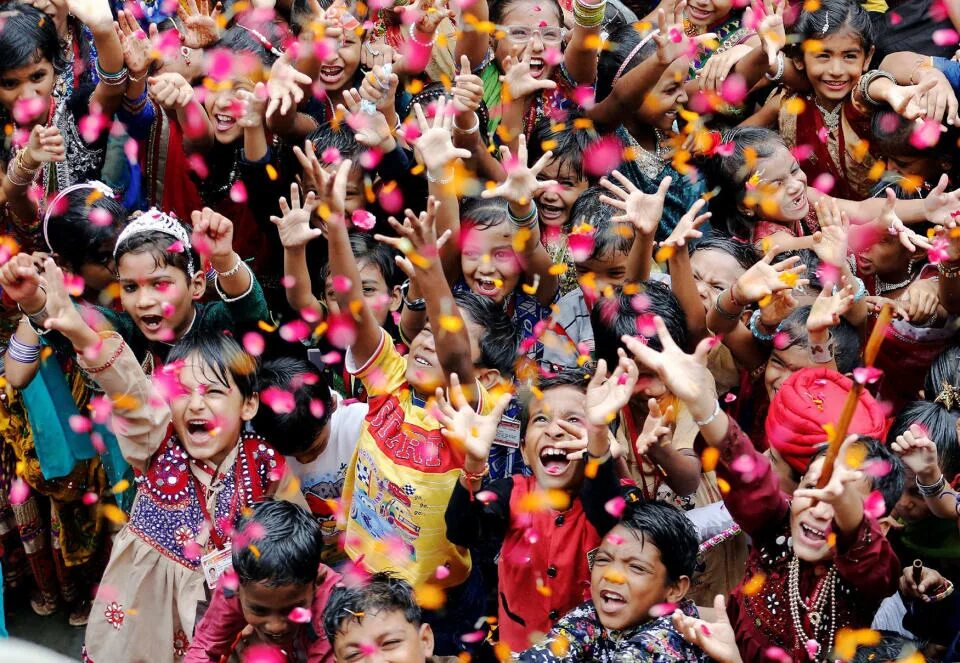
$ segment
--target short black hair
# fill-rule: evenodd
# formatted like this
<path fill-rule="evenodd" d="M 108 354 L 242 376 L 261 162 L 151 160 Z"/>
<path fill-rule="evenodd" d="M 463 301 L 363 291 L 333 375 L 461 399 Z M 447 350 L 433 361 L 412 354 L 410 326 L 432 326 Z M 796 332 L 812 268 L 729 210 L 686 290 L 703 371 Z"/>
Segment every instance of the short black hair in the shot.
<path fill-rule="evenodd" d="M 953 412 L 960 413 L 960 400 L 954 399 L 949 408 L 941 394 L 949 390 L 960 390 L 960 346 L 952 345 L 940 353 L 934 360 L 929 369 L 925 380 L 924 393 L 926 400 L 937 402 Z"/>
<path fill-rule="evenodd" d="M 584 154 L 596 137 L 592 131 L 575 127 L 575 122 L 582 115 L 571 113 L 562 124 L 550 118 L 543 118 L 536 122 L 528 146 L 528 162 L 533 165 L 548 151 L 552 152 L 551 163 L 556 161 L 565 162 L 576 177 L 581 180 L 587 179 L 584 169 Z"/>
<path fill-rule="evenodd" d="M 619 360 L 617 350 L 622 347 L 621 336 L 638 336 L 638 318 L 647 315 L 657 315 L 661 317 L 673 341 L 683 349 L 687 343 L 687 324 L 685 314 L 676 297 L 668 286 L 658 281 L 648 280 L 637 284 L 628 284 L 616 288 L 612 297 L 598 299 L 591 311 L 591 320 L 594 336 L 597 360 L 604 359 L 609 367 L 615 366 Z M 663 350 L 658 336 L 646 338 L 646 344 L 654 350 Z M 634 305 L 638 296 L 646 298 L 648 303 L 646 310 L 640 313 Z"/>
<path fill-rule="evenodd" d="M 797 44 L 792 45 L 790 56 L 802 59 L 802 41 L 811 40 L 819 40 L 846 30 L 854 31 L 866 56 L 875 42 L 875 29 L 869 13 L 859 3 L 852 0 L 820 0 L 815 11 L 802 11 L 791 31 L 793 35 L 801 37 Z"/>
<path fill-rule="evenodd" d="M 851 372 L 859 363 L 861 344 L 859 333 L 845 318 L 841 318 L 839 324 L 830 329 L 834 342 L 834 352 L 838 372 L 845 374 Z M 812 306 L 808 305 L 794 309 L 782 322 L 780 326 L 780 332 L 784 335 L 780 341 L 776 343 L 776 348 L 783 350 L 793 347 L 805 348 L 809 347 L 809 337 L 806 325 Z"/>
<path fill-rule="evenodd" d="M 155 268 L 159 269 L 168 266 L 178 269 L 186 274 L 188 283 L 195 275 L 190 273 L 190 265 L 191 261 L 195 271 L 201 270 L 203 264 L 195 248 L 191 245 L 189 250 L 179 251 L 170 251 L 169 247 L 177 242 L 176 238 L 164 232 L 156 231 L 148 231 L 134 234 L 126 237 L 116 245 L 114 252 L 118 272 L 120 262 L 123 256 L 129 253 L 147 253 L 154 259 Z M 184 226 L 185 233 L 190 236 L 192 231 Z"/>
<path fill-rule="evenodd" d="M 868 436 L 858 436 L 857 442 L 865 449 L 866 454 L 862 462 L 877 461 L 889 467 L 889 471 L 879 475 L 868 475 L 872 489 L 879 491 L 884 500 L 885 508 L 884 516 L 889 513 L 899 500 L 903 492 L 905 481 L 905 470 L 902 460 L 885 444 L 876 438 Z M 825 444 L 811 459 L 811 466 L 814 461 L 827 453 L 828 448 Z"/>
<path fill-rule="evenodd" d="M 301 453 L 310 447 L 325 427 L 329 424 L 334 405 L 334 399 L 324 373 L 307 360 L 289 357 L 277 357 L 263 362 L 258 377 L 261 391 L 272 387 L 291 393 L 294 399 L 294 408 L 290 413 L 279 413 L 270 407 L 260 407 L 252 422 L 255 430 L 269 441 L 279 453 L 289 456 Z M 321 416 L 315 416 L 313 402 L 317 402 L 322 409 Z"/>
<path fill-rule="evenodd" d="M 723 134 L 722 142 L 733 146 L 733 152 L 725 157 L 718 154 L 704 160 L 703 168 L 708 187 L 718 192 L 709 205 L 714 219 L 724 222 L 729 235 L 751 242 L 755 219 L 744 214 L 740 209 L 747 192 L 746 182 L 753 176 L 752 161 L 771 156 L 778 147 L 786 147 L 783 138 L 776 132 L 763 127 L 734 127 Z"/>
<path fill-rule="evenodd" d="M 958 445 L 957 413 L 949 411 L 939 404 L 926 401 L 913 401 L 905 404 L 897 414 L 887 434 L 888 443 L 894 442 L 898 436 L 909 430 L 911 425 L 917 424 L 926 430 L 928 437 L 936 444 L 939 464 L 944 475 L 951 479 L 960 473 L 960 449 Z"/>
<path fill-rule="evenodd" d="M 803 278 L 810 281 L 798 294 L 803 294 L 803 290 L 808 289 L 819 292 L 823 290 L 823 286 L 820 280 L 820 270 L 821 262 L 819 256 L 811 249 L 800 249 L 792 251 L 785 251 L 777 254 L 772 262 L 776 263 L 796 256 L 800 261 L 797 266 L 802 265 L 807 268 L 803 273 Z"/>
<path fill-rule="evenodd" d="M 496 24 L 502 24 L 504 15 L 507 13 L 512 5 L 521 0 L 493 0 L 489 5 L 489 16 L 491 21 Z M 563 13 L 558 0 L 547 0 L 546 4 L 556 11 L 561 27 L 563 26 Z"/>
<path fill-rule="evenodd" d="M 485 199 L 478 197 L 463 197 L 460 202 L 461 227 L 471 227 L 479 230 L 483 230 L 499 226 L 509 221 L 508 203 L 505 199 L 500 197 Z"/>
<path fill-rule="evenodd" d="M 542 394 L 553 389 L 563 387 L 573 387 L 585 394 L 589 383 L 590 373 L 583 368 L 564 367 L 554 374 L 541 377 L 536 385 L 536 389 Z M 524 443 L 529 416 L 529 406 L 532 399 L 543 397 L 534 393 L 532 389 L 524 389 L 520 395 L 519 401 L 521 406 L 520 423 L 520 442 Z"/>
<path fill-rule="evenodd" d="M 336 127 L 329 123 L 321 124 L 308 135 L 308 139 L 312 142 L 319 159 L 323 164 L 323 153 L 330 148 L 336 149 L 340 156 L 340 160 L 352 159 L 352 169 L 361 168 L 357 158 L 364 149 L 357 141 L 354 131 L 348 127 L 346 123 L 342 122 Z"/>
<path fill-rule="evenodd" d="M 4 53 L 0 71 L 7 71 L 38 63 L 43 59 L 47 59 L 58 73 L 66 67 L 56 27 L 53 21 L 47 14 L 33 6 L 23 3 L 0 4 L 0 21 L 0 53 Z"/>
<path fill-rule="evenodd" d="M 722 252 L 734 258 L 744 271 L 749 270 L 762 256 L 753 244 L 735 240 L 729 237 L 716 234 L 711 234 L 694 243 L 688 243 L 688 249 L 691 255 L 702 250 L 714 250 Z"/>
<path fill-rule="evenodd" d="M 88 203 L 92 189 L 83 188 L 72 191 L 65 196 L 46 224 L 49 247 L 70 271 L 79 272 L 83 264 L 96 263 L 105 265 L 113 259 L 113 248 L 128 213 L 121 204 L 109 196 L 101 195 L 92 202 Z M 91 215 L 105 214 L 109 216 L 109 223 L 91 222 Z"/>
<path fill-rule="evenodd" d="M 413 588 L 404 580 L 388 572 L 379 572 L 372 575 L 367 583 L 360 585 L 339 585 L 334 588 L 324 610 L 323 617 L 324 628 L 329 642 L 334 645 L 337 635 L 344 630 L 345 623 L 351 620 L 358 621 L 363 618 L 371 618 L 380 612 L 399 612 L 403 614 L 406 621 L 418 628 L 422 623 L 422 611 L 416 600 Z"/>
<path fill-rule="evenodd" d="M 393 248 L 386 244 L 375 240 L 372 234 L 364 232 L 351 232 L 348 237 L 355 261 L 359 264 L 360 260 L 366 260 L 376 266 L 380 272 L 388 288 L 392 288 L 403 283 L 403 274 L 396 264 L 395 259 L 398 254 Z M 324 284 L 330 273 L 329 261 L 322 265 L 319 271 L 321 294 L 324 290 Z"/>
<path fill-rule="evenodd" d="M 516 329 L 510 317 L 505 313 L 503 306 L 486 297 L 467 291 L 458 291 L 454 293 L 454 302 L 472 321 L 483 329 L 483 334 L 477 340 L 480 350 L 479 366 L 498 370 L 503 377 L 512 375 L 517 356 L 519 341 Z"/>
<path fill-rule="evenodd" d="M 681 510 L 674 505 L 658 501 L 641 500 L 629 503 L 622 516 L 619 524 L 636 533 L 638 539 L 643 543 L 648 539 L 658 548 L 662 562 L 666 568 L 669 583 L 677 582 L 682 576 L 692 577 L 696 566 L 699 549 L 699 541 L 696 529 L 692 522 Z"/>
<path fill-rule="evenodd" d="M 179 340 L 171 349 L 167 358 L 167 366 L 181 361 L 194 354 L 199 356 L 203 364 L 204 375 L 215 380 L 226 387 L 229 383 L 228 375 L 232 377 L 241 395 L 245 399 L 258 393 L 257 362 L 255 358 L 247 353 L 243 349 L 229 333 L 203 333 L 192 331 Z"/>
<path fill-rule="evenodd" d="M 260 583 L 273 587 L 288 585 L 306 585 L 316 581 L 321 561 L 323 542 L 320 529 L 312 515 L 298 505 L 287 501 L 269 499 L 253 505 L 251 513 L 241 518 L 237 526 L 238 531 L 243 532 L 262 528 L 262 535 L 252 539 L 249 545 L 234 546 L 232 554 L 233 567 L 241 583 Z"/>
<path fill-rule="evenodd" d="M 601 186 L 591 186 L 578 196 L 570 210 L 568 227 L 574 227 L 581 224 L 587 224 L 592 227 L 593 246 L 589 260 L 597 259 L 612 253 L 629 254 L 634 242 L 634 230 L 630 223 L 613 222 L 612 217 L 620 213 L 618 209 L 600 201 L 600 196 L 608 194 Z"/>

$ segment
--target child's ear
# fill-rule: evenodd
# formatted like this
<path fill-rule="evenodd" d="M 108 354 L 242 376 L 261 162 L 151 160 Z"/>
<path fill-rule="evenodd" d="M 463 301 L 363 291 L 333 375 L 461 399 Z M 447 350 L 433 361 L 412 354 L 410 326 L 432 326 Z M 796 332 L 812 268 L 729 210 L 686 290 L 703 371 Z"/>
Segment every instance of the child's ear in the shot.
<path fill-rule="evenodd" d="M 499 370 L 487 368 L 479 368 L 476 376 L 482 386 L 489 390 L 496 386 L 500 380 L 500 375 Z"/>
<path fill-rule="evenodd" d="M 207 282 L 205 273 L 201 270 L 194 274 L 190 282 L 190 289 L 191 299 L 195 301 L 200 300 L 204 295 L 206 290 Z"/>
<path fill-rule="evenodd" d="M 400 310 L 402 302 L 402 289 L 400 285 L 397 285 L 392 288 L 390 296 L 390 311 L 396 312 Z"/>
<path fill-rule="evenodd" d="M 244 401 L 241 407 L 240 416 L 242 421 L 251 421 L 256 414 L 259 408 L 259 394 L 254 394 L 249 397 L 244 399 Z"/>
<path fill-rule="evenodd" d="M 689 590 L 690 586 L 690 578 L 687 576 L 682 576 L 667 587 L 666 600 L 670 603 L 679 603 L 685 596 Z"/>
<path fill-rule="evenodd" d="M 418 635 L 420 639 L 425 659 L 429 659 L 433 656 L 434 644 L 434 635 L 431 626 L 425 623 L 420 626 Z"/>
<path fill-rule="evenodd" d="M 802 55 L 799 57 L 790 57 L 796 69 L 803 71 L 805 68 L 803 57 Z"/>
<path fill-rule="evenodd" d="M 875 47 L 871 46 L 870 50 L 869 50 L 866 55 L 862 70 L 865 74 L 868 70 L 873 56 L 875 52 Z"/>

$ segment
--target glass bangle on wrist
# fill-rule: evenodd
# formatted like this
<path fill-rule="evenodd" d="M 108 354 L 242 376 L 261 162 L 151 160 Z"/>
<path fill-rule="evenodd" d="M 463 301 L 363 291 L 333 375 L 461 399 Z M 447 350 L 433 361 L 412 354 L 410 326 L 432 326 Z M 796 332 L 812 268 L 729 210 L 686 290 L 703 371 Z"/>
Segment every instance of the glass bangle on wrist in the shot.
<path fill-rule="evenodd" d="M 517 226 L 523 228 L 523 227 L 530 228 L 536 223 L 538 212 L 536 203 L 531 200 L 530 202 L 531 208 L 530 212 L 521 217 L 516 216 L 508 205 L 508 215 L 512 223 Z"/>
<path fill-rule="evenodd" d="M 925 485 L 920 482 L 919 476 L 916 477 L 916 485 L 919 493 L 924 497 L 935 497 L 941 494 L 944 490 L 946 486 L 945 476 L 941 473 L 940 478 L 934 483 L 929 485 Z"/>
<path fill-rule="evenodd" d="M 719 416 L 721 412 L 721 408 L 718 399 L 715 403 L 715 407 L 711 415 L 704 420 L 695 420 L 695 424 L 700 427 L 706 426 L 710 424 Z"/>
<path fill-rule="evenodd" d="M 240 271 L 244 264 L 242 259 L 238 258 L 237 263 L 233 267 L 226 271 L 221 272 L 214 270 L 218 278 L 225 278 L 233 276 Z"/>
<path fill-rule="evenodd" d="M 468 129 L 463 129 L 459 127 L 455 118 L 453 124 L 453 129 L 455 133 L 463 135 L 468 135 L 476 133 L 479 131 L 480 121 L 478 116 L 477 117 L 476 113 L 473 114 L 475 121 L 474 125 Z"/>
<path fill-rule="evenodd" d="M 761 342 L 771 342 L 775 334 L 781 330 L 779 324 L 772 334 L 766 334 L 760 330 L 760 324 L 761 309 L 756 309 L 750 319 L 749 328 L 754 337 Z"/>
<path fill-rule="evenodd" d="M 412 23 L 409 28 L 409 35 L 412 42 L 417 45 L 425 48 L 429 47 L 432 48 L 435 43 L 435 37 L 431 36 L 430 42 L 423 42 L 417 39 L 416 34 L 416 23 Z"/>
<path fill-rule="evenodd" d="M 775 74 L 771 76 L 768 71 L 765 76 L 768 80 L 775 83 L 780 81 L 783 77 L 785 72 L 785 57 L 782 51 L 777 52 L 777 70 Z"/>

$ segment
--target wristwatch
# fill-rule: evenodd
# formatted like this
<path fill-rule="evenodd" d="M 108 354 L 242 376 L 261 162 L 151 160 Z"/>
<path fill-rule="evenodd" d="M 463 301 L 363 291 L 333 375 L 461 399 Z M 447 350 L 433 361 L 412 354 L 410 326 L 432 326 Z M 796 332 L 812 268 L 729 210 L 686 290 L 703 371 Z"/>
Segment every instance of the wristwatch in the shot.
<path fill-rule="evenodd" d="M 412 311 L 424 311 L 426 308 L 426 304 L 425 299 L 421 298 L 411 301 L 408 298 L 408 294 L 410 283 L 409 278 L 401 286 L 403 306 Z"/>

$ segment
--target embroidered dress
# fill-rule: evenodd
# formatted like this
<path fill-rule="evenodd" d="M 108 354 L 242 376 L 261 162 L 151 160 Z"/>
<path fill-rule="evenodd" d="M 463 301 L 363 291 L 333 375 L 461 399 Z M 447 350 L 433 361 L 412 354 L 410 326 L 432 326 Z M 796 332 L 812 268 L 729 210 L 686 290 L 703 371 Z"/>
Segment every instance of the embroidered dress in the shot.
<path fill-rule="evenodd" d="M 113 365 L 97 372 L 96 379 L 110 397 L 125 396 L 133 405 L 128 409 L 115 408 L 113 423 L 121 448 L 136 474 L 137 493 L 128 524 L 119 532 L 92 609 L 86 635 L 84 661 L 104 662 L 119 661 L 161 663 L 178 661 L 185 652 L 195 624 L 197 603 L 205 598 L 205 583 L 198 558 L 229 541 L 230 530 L 241 509 L 276 492 L 287 470 L 282 457 L 259 436 L 244 436 L 217 469 L 192 460 L 172 432 L 170 408 L 154 391 L 150 379 L 144 375 L 128 346 L 119 355 Z M 112 357 L 122 343 L 118 334 L 105 333 L 103 356 Z M 209 523 L 203 512 L 208 509 L 213 522 Z M 77 360 L 89 370 L 84 357 Z"/>

